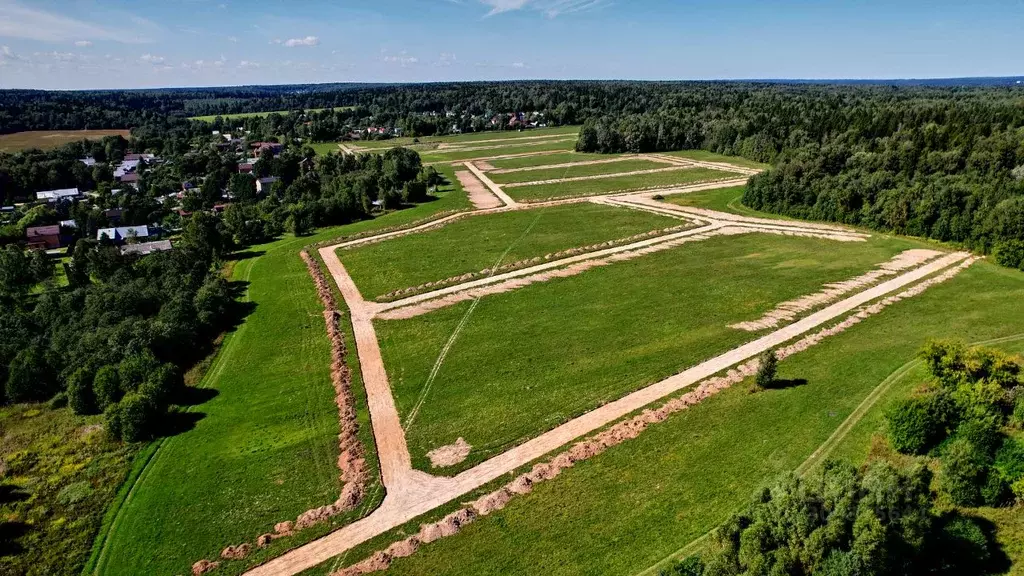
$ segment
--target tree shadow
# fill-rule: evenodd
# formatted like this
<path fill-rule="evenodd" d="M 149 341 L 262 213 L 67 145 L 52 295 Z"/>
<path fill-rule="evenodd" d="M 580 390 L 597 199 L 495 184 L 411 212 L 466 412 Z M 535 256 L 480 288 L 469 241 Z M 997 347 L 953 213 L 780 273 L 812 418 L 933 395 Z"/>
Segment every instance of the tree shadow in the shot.
<path fill-rule="evenodd" d="M 206 413 L 196 412 L 188 412 L 179 410 L 168 413 L 161 431 L 160 435 L 166 437 L 178 435 L 193 430 L 198 423 L 200 421 L 206 417 Z"/>
<path fill-rule="evenodd" d="M 3 484 L 5 485 L 0 485 L 0 504 L 6 504 L 23 501 L 29 498 L 30 494 L 21 490 L 16 485 Z"/>
<path fill-rule="evenodd" d="M 25 549 L 18 540 L 29 531 L 29 526 L 21 522 L 0 522 L 0 557 L 12 556 L 22 553 Z"/>
<path fill-rule="evenodd" d="M 771 385 L 766 388 L 766 390 L 781 390 L 803 386 L 808 384 L 808 380 L 801 378 L 796 379 L 777 379 L 772 382 Z"/>
<path fill-rule="evenodd" d="M 193 386 L 185 386 L 176 396 L 174 403 L 175 405 L 188 407 L 201 405 L 211 400 L 219 395 L 219 391 L 212 388 L 201 388 Z"/>
<path fill-rule="evenodd" d="M 238 262 L 254 258 L 257 258 L 266 254 L 266 250 L 253 250 L 245 250 L 232 253 L 224 257 L 224 261 L 231 261 Z"/>
<path fill-rule="evenodd" d="M 1006 574 L 1012 566 L 1012 561 L 996 539 L 997 526 L 988 519 L 962 512 L 953 511 L 943 514 L 938 520 L 942 536 L 937 540 L 935 554 L 938 563 L 937 572 L 947 574 Z M 949 529 L 956 521 L 965 519 L 971 521 L 980 529 L 982 539 L 972 536 L 969 531 Z"/>

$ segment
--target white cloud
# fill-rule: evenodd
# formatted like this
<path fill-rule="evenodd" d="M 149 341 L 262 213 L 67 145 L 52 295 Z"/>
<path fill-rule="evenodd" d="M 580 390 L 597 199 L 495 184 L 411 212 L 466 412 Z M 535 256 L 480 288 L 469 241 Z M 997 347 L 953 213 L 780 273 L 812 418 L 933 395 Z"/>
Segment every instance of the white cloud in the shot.
<path fill-rule="evenodd" d="M 607 4 L 609 0 L 478 0 L 483 4 L 492 8 L 486 16 L 491 16 L 507 12 L 527 9 L 540 12 L 550 18 L 555 18 L 561 15 L 585 11 L 597 8 Z"/>
<path fill-rule="evenodd" d="M 89 47 L 93 46 L 93 42 L 86 40 L 80 40 L 73 43 L 78 47 Z"/>
<path fill-rule="evenodd" d="M 525 63 L 521 62 L 515 62 L 510 65 L 514 68 L 519 69 L 523 69 L 527 67 Z"/>
<path fill-rule="evenodd" d="M 115 29 L 30 7 L 23 6 L 14 0 L 0 0 L 0 12 L 3 16 L 0 20 L 0 37 L 9 37 L 49 42 L 76 42 L 84 39 L 117 41 L 123 43 L 142 43 L 143 39 L 130 33 Z M 153 26 L 151 22 L 140 19 L 149 27 Z"/>
<path fill-rule="evenodd" d="M 142 55 L 139 60 L 143 62 L 148 63 L 155 65 L 161 64 L 165 62 L 165 58 L 161 56 L 152 55 L 152 54 L 147 53 Z"/>
<path fill-rule="evenodd" d="M 441 53 L 438 59 L 435 63 L 435 66 L 443 66 L 445 67 L 450 66 L 457 61 L 456 55 L 452 53 Z"/>
<path fill-rule="evenodd" d="M 311 47 L 319 45 L 320 39 L 316 36 L 307 36 L 303 38 L 295 38 L 284 41 L 283 44 L 288 47 L 309 46 Z"/>
<path fill-rule="evenodd" d="M 411 56 L 404 50 L 403 50 L 397 54 L 389 54 L 388 49 L 381 49 L 381 60 L 386 63 L 398 64 L 405 67 L 419 62 L 419 57 Z"/>
<path fill-rule="evenodd" d="M 261 64 L 258 62 L 243 60 L 239 62 L 238 67 L 243 69 L 247 69 L 260 68 Z"/>
<path fill-rule="evenodd" d="M 237 43 L 239 40 L 237 37 L 233 36 L 229 36 L 228 35 L 227 40 L 233 43 Z"/>

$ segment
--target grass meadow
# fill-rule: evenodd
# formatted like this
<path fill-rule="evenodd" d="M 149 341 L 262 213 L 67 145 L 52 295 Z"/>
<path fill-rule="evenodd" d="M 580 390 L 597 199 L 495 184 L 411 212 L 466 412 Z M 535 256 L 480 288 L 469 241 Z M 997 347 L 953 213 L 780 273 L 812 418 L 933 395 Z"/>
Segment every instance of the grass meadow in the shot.
<path fill-rule="evenodd" d="M 564 198 L 604 194 L 625 191 L 684 185 L 732 178 L 736 175 L 722 171 L 703 168 L 686 168 L 675 171 L 655 173 L 636 176 L 625 176 L 552 184 L 544 184 L 504 188 L 505 192 L 515 200 L 524 202 L 545 200 L 555 198 Z"/>
<path fill-rule="evenodd" d="M 525 154 L 554 151 L 571 151 L 575 145 L 575 139 L 556 139 L 554 140 L 541 140 L 519 143 L 512 139 L 505 144 L 481 144 L 481 148 L 487 145 L 487 149 L 472 150 L 471 147 L 446 149 L 428 150 L 419 152 L 424 163 L 452 162 L 494 157 L 506 155 Z"/>
<path fill-rule="evenodd" d="M 493 174 L 489 175 L 493 182 L 500 184 L 527 182 L 535 182 L 549 180 L 602 175 L 617 174 L 627 172 L 673 167 L 666 163 L 643 159 L 625 159 L 619 162 L 599 164 L 591 164 L 558 168 L 542 169 L 519 172 Z"/>
<path fill-rule="evenodd" d="M 780 378 L 807 379 L 806 384 L 754 394 L 748 381 L 650 428 L 640 436 L 564 472 L 557 479 L 535 486 L 531 494 L 514 498 L 506 508 L 465 527 L 459 535 L 430 544 L 410 558 L 396 560 L 388 573 L 402 576 L 475 574 L 483 576 L 538 572 L 556 576 L 596 573 L 655 576 L 659 565 L 716 526 L 744 504 L 756 488 L 802 465 L 885 378 L 914 358 L 919 346 L 930 337 L 955 337 L 976 341 L 1024 333 L 1024 310 L 1017 304 L 1024 296 L 1024 275 L 981 261 L 956 278 L 890 308 L 780 364 Z M 1022 561 L 1022 522 L 1018 509 L 981 512 L 1005 530 L 999 537 L 1011 557 Z M 444 509 L 372 541 L 344 556 L 351 563 L 450 510 Z M 306 572 L 302 576 L 321 576 L 346 563 L 333 561 Z M 862 447 L 871 432 L 861 433 L 855 428 L 844 442 Z M 853 456 L 840 446 L 832 455 Z"/>
<path fill-rule="evenodd" d="M 545 166 L 593 160 L 605 160 L 619 158 L 624 160 L 633 159 L 633 155 L 612 155 L 591 153 L 565 152 L 563 153 L 549 154 L 490 160 L 489 163 L 497 169 L 510 169 Z"/>
<path fill-rule="evenodd" d="M 199 121 L 211 123 L 219 117 L 227 121 L 250 118 L 263 118 L 273 114 L 286 115 L 292 112 L 288 110 L 280 111 L 256 112 L 215 115 L 207 115 L 190 117 L 189 119 Z M 311 113 L 322 112 L 330 110 L 336 111 L 349 110 L 355 108 L 352 106 L 346 106 L 344 107 L 309 109 L 305 110 L 306 113 Z"/>
<path fill-rule="evenodd" d="M 250 257 L 236 264 L 233 279 L 249 283 L 246 299 L 256 305 L 253 312 L 237 330 L 227 336 L 218 355 L 200 386 L 210 390 L 212 398 L 195 408 L 197 420 L 193 429 L 162 441 L 120 508 L 111 513 L 109 531 L 97 542 L 93 573 L 106 575 L 167 574 L 187 573 L 194 560 L 217 557 L 225 546 L 247 541 L 308 509 L 333 502 L 340 492 L 337 437 L 339 424 L 330 379 L 330 349 L 315 288 L 298 253 L 304 245 L 337 237 L 409 223 L 442 211 L 467 207 L 466 195 L 456 186 L 437 200 L 355 224 L 323 230 L 311 237 L 288 237 L 250 250 Z M 232 563 L 220 573 L 229 574 L 317 536 L 370 510 L 368 506 L 279 542 L 242 563 Z M 372 440 L 358 369 L 353 371 L 361 433 L 374 463 Z M 371 491 L 370 504 L 383 495 L 378 488 Z M 348 359 L 357 368 L 354 352 Z"/>
<path fill-rule="evenodd" d="M 578 134 L 580 126 L 560 126 L 562 127 L 542 128 L 521 131 L 490 131 L 440 136 L 406 137 L 383 140 L 375 140 L 355 141 L 350 144 L 365 148 L 386 148 L 402 146 L 449 144 L 456 145 L 468 145 L 482 141 L 508 141 L 510 144 L 516 140 L 524 138 L 531 140 L 539 137 L 574 136 Z"/>
<path fill-rule="evenodd" d="M 0 135 L 0 152 L 14 153 L 19 151 L 38 148 L 44 150 L 57 148 L 66 144 L 83 140 L 99 140 L 107 136 L 119 135 L 125 138 L 129 138 L 129 130 L 89 130 L 67 131 L 29 131 Z"/>
<path fill-rule="evenodd" d="M 761 169 L 766 169 L 771 165 L 753 161 L 742 157 L 726 155 L 697 149 L 686 150 L 666 152 L 664 154 L 697 161 L 718 162 L 727 163 L 742 167 Z"/>
<path fill-rule="evenodd" d="M 510 212 L 465 218 L 441 228 L 352 249 L 342 249 L 337 252 L 365 298 L 373 299 L 390 292 L 493 267 L 497 264 L 507 264 L 563 250 L 627 237 L 648 231 L 682 225 L 680 220 L 644 212 L 594 204 L 579 204 Z"/>
<path fill-rule="evenodd" d="M 399 411 L 408 427 L 407 437 L 416 467 L 430 470 L 425 453 L 462 437 L 474 447 L 467 462 L 444 473 L 462 470 L 591 409 L 755 338 L 753 334 L 728 328 L 729 323 L 757 318 L 780 302 L 818 290 L 823 284 L 858 275 L 916 243 L 895 239 L 879 239 L 864 243 L 843 243 L 814 239 L 753 234 L 710 239 L 564 278 L 442 309 L 413 319 L 377 322 L 378 335 Z M 449 350 L 433 380 L 429 377 L 446 345 Z M 453 343 L 449 341 L 459 325 L 461 329 Z M 409 414 L 417 413 L 410 425 Z"/>

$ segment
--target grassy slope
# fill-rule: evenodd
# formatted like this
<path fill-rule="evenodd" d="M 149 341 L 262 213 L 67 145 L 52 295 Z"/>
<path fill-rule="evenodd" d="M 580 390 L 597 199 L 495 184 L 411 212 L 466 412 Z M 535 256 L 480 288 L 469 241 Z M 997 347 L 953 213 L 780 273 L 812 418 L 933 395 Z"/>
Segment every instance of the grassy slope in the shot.
<path fill-rule="evenodd" d="M 280 521 L 293 518 L 306 509 L 335 501 L 340 489 L 336 464 L 338 423 L 329 374 L 330 354 L 318 298 L 298 253 L 303 245 L 336 237 L 416 221 L 438 211 L 466 207 L 465 195 L 459 189 L 436 201 L 367 221 L 323 231 L 312 237 L 283 239 L 256 249 L 267 253 L 237 264 L 235 278 L 250 281 L 249 298 L 257 307 L 237 331 L 229 335 L 203 386 L 217 390 L 217 396 L 197 408 L 204 416 L 192 430 L 165 440 L 117 518 L 98 570 L 100 574 L 183 573 L 197 558 L 214 558 L 225 545 L 254 539 Z"/>
<path fill-rule="evenodd" d="M 755 337 L 726 327 L 731 322 L 756 318 L 778 303 L 819 289 L 823 283 L 855 276 L 914 244 L 904 240 L 873 239 L 870 243 L 844 244 L 814 239 L 753 235 L 712 239 L 698 243 L 481 300 L 453 346 L 407 435 L 416 465 L 426 468 L 425 452 L 463 437 L 475 448 L 464 467 L 552 427 L 601 403 L 653 382 Z M 406 419 L 420 398 L 436 359 L 471 304 L 467 303 L 412 319 L 378 323 L 378 334 L 400 412 Z"/>
<path fill-rule="evenodd" d="M 528 182 L 599 175 L 614 174 L 627 172 L 672 167 L 662 162 L 639 159 L 627 159 L 619 162 L 566 167 L 499 174 L 494 174 L 490 176 L 493 181 L 500 184 L 509 183 Z"/>
<path fill-rule="evenodd" d="M 702 168 L 690 168 L 676 171 L 633 176 L 628 176 L 552 184 L 547 184 L 505 188 L 505 192 L 515 199 L 521 201 L 534 201 L 552 198 L 571 197 L 612 193 L 612 192 L 668 186 L 683 185 L 699 182 L 726 179 L 735 176 L 726 172 Z"/>
<path fill-rule="evenodd" d="M 769 167 L 770 165 L 753 161 L 742 157 L 719 154 L 703 150 L 684 150 L 680 151 L 671 151 L 664 154 L 700 161 L 717 162 L 723 162 L 743 167 L 765 169 Z"/>
<path fill-rule="evenodd" d="M 620 157 L 625 159 L 630 157 L 624 155 L 620 156 L 591 153 L 566 152 L 561 154 L 550 154 L 535 156 L 523 156 L 523 157 L 492 160 L 489 162 L 497 169 L 508 169 L 551 165 L 592 160 L 600 160 Z"/>
<path fill-rule="evenodd" d="M 561 206 L 467 218 L 439 229 L 350 250 L 340 250 L 339 255 L 365 298 L 372 299 L 389 292 L 488 268 L 499 262 L 506 264 L 562 250 L 631 236 L 643 232 L 680 225 L 680 220 L 631 210 L 586 204 Z"/>
<path fill-rule="evenodd" d="M 926 337 L 957 336 L 973 341 L 1024 332 L 1024 310 L 1017 304 L 1024 296 L 1024 275 L 981 262 L 956 279 L 887 309 L 884 313 L 782 363 L 781 378 L 807 378 L 807 385 L 752 395 L 744 383 L 649 430 L 637 438 L 563 473 L 558 479 L 539 485 L 531 495 L 516 498 L 505 510 L 473 523 L 458 536 L 431 544 L 411 558 L 397 561 L 388 574 L 413 575 L 541 573 L 555 575 L 598 573 L 637 575 L 723 521 L 756 487 L 801 464 L 881 380 L 910 359 Z M 1012 521 L 1019 529 L 1019 517 Z"/>

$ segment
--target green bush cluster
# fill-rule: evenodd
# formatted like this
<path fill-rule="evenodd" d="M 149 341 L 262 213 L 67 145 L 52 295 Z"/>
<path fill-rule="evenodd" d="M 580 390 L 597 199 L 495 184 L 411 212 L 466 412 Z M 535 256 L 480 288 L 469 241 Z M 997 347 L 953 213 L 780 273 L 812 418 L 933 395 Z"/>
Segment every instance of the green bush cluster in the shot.
<path fill-rule="evenodd" d="M 924 393 L 896 403 L 886 414 L 890 444 L 900 453 L 916 455 L 934 453 L 941 460 L 940 490 L 952 503 L 961 506 L 1002 506 L 1014 502 L 1014 485 L 1024 477 L 1024 450 L 1017 450 L 1018 443 L 1004 434 L 1003 427 L 1019 420 L 1021 371 L 1020 360 L 998 350 L 978 347 L 969 348 L 957 341 L 931 341 L 920 352 L 935 383 Z"/>

